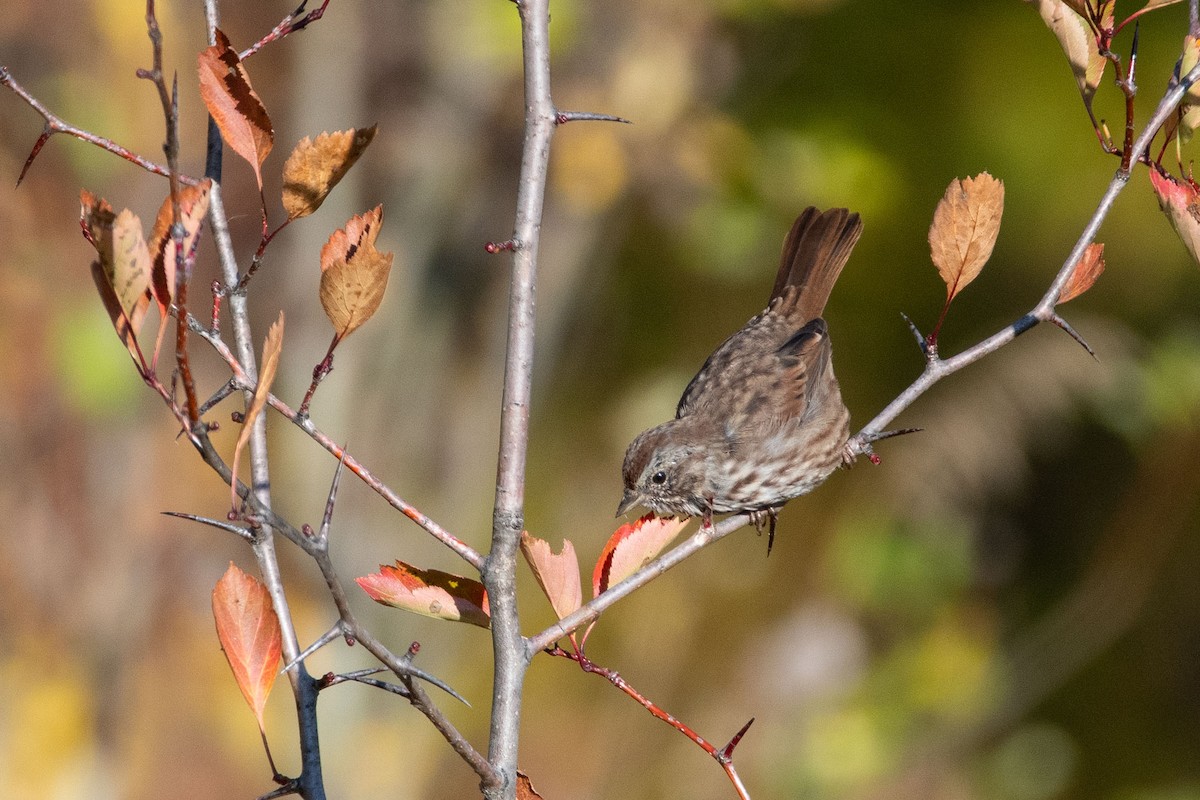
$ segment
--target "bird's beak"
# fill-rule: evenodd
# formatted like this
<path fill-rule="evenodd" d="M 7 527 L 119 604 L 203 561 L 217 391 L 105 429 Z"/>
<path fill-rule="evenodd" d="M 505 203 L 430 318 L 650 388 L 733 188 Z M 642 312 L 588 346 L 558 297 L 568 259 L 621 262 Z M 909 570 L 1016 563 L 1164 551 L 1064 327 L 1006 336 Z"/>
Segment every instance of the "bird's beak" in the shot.
<path fill-rule="evenodd" d="M 617 518 L 623 515 L 640 502 L 640 495 L 632 490 L 626 490 L 620 503 L 616 513 Z"/>

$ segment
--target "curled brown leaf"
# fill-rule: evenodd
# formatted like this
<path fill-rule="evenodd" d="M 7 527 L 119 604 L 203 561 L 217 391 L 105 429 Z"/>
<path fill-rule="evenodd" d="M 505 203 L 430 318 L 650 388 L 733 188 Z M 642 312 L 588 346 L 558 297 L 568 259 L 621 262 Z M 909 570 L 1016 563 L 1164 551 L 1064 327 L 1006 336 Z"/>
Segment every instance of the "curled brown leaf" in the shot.
<path fill-rule="evenodd" d="M 1059 296 L 1058 304 L 1065 303 L 1089 290 L 1104 271 L 1105 265 L 1103 253 L 1105 244 L 1099 243 L 1092 243 L 1085 249 L 1084 253 L 1073 269 Z"/>

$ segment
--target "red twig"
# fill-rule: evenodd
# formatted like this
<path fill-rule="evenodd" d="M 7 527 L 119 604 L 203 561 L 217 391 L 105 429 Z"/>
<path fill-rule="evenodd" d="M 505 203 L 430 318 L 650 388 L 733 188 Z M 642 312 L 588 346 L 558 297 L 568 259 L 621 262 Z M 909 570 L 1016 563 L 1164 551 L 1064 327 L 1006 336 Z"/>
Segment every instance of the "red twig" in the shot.
<path fill-rule="evenodd" d="M 632 686 L 616 671 L 600 666 L 579 652 L 570 652 L 556 645 L 544 651 L 551 655 L 566 658 L 576 662 L 584 672 L 595 674 L 607 680 L 615 687 L 640 704 L 656 718 L 666 723 L 689 739 L 719 763 L 734 786 L 739 798 L 749 800 L 749 795 L 732 762 L 733 752 L 755 720 L 750 720 L 722 747 L 714 746 L 685 723 L 663 709 Z"/>
<path fill-rule="evenodd" d="M 308 418 L 310 405 L 314 395 L 319 385 L 333 370 L 334 351 L 341 339 L 337 333 L 335 333 L 324 358 L 314 368 L 312 374 L 312 382 L 305 394 L 297 413 L 297 417 L 303 419 Z"/>
<path fill-rule="evenodd" d="M 239 58 L 243 60 L 254 54 L 268 44 L 283 38 L 292 33 L 302 30 L 322 17 L 330 0 L 324 0 L 320 7 L 316 8 L 301 19 L 296 20 L 304 11 L 308 0 L 302 0 L 299 6 L 289 14 L 266 35 L 248 48 L 239 54 Z"/>

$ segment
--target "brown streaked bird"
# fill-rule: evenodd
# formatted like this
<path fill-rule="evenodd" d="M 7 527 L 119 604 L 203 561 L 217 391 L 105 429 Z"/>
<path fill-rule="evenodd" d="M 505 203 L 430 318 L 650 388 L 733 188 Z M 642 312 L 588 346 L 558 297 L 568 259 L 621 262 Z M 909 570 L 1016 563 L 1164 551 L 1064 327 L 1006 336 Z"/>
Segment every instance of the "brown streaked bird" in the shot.
<path fill-rule="evenodd" d="M 832 350 L 826 323 L 821 317 L 833 287 L 862 232 L 860 216 L 842 208 L 821 212 L 811 206 L 799 215 L 785 241 L 777 277 L 766 309 L 731 336 L 710 356 L 684 391 L 673 419 L 643 432 L 629 445 L 623 465 L 624 494 L 617 512 L 618 517 L 640 503 L 659 515 L 703 516 L 707 525 L 713 513 L 750 512 L 757 526 L 769 516 L 773 533 L 775 515 L 784 503 L 817 487 L 841 464 L 849 433 L 849 413 L 842 400 L 831 362 Z"/>

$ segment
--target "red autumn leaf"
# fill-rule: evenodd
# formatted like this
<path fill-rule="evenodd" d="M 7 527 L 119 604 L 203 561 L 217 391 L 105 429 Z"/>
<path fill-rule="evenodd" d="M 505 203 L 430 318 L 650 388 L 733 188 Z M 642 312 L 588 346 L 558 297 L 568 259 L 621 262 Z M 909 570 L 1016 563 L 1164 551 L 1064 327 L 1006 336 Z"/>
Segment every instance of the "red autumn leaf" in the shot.
<path fill-rule="evenodd" d="M 297 219 L 311 214 L 317 210 L 334 186 L 340 181 L 369 145 L 376 132 L 376 126 L 321 134 L 314 141 L 306 137 L 299 142 L 286 161 L 283 171 L 282 201 L 290 219 Z"/>
<path fill-rule="evenodd" d="M 609 539 L 594 569 L 593 580 L 594 595 L 598 596 L 609 588 L 632 574 L 655 558 L 686 526 L 687 520 L 670 517 L 659 518 L 649 513 L 630 524 L 622 525 Z"/>
<path fill-rule="evenodd" d="M 1104 247 L 1103 243 L 1092 243 L 1086 248 L 1084 253 L 1073 269 L 1071 274 L 1062 289 L 1057 304 L 1065 303 L 1089 290 L 1104 271 L 1105 265 L 1103 254 Z"/>
<path fill-rule="evenodd" d="M 281 640 L 279 623 L 272 606 L 269 592 L 262 583 L 231 564 L 215 587 L 212 596 L 212 605 L 218 637 L 239 688 L 256 717 L 261 731 L 265 729 L 263 711 L 280 666 L 281 656 Z"/>
<path fill-rule="evenodd" d="M 262 357 L 260 361 L 258 381 L 252 401 L 245 414 L 243 425 L 237 441 L 231 467 L 231 499 L 232 507 L 237 508 L 236 484 L 241 455 L 249 439 L 253 424 L 265 405 L 277 371 L 281 350 L 285 319 L 282 310 L 277 320 L 269 330 L 263 346 Z"/>
<path fill-rule="evenodd" d="M 424 570 L 397 560 L 395 566 L 381 565 L 380 572 L 354 579 L 373 600 L 385 605 L 440 619 L 465 622 L 486 628 L 490 626 L 490 613 L 486 591 L 480 582 L 434 569 Z"/>
<path fill-rule="evenodd" d="M 320 263 L 322 271 L 318 296 L 323 308 L 334 327 L 338 339 L 343 338 L 366 322 L 378 309 L 382 302 L 393 260 L 393 253 L 380 253 L 374 246 L 382 221 L 382 205 L 370 211 L 354 217 L 341 229 L 333 233 L 321 250 Z"/>
<path fill-rule="evenodd" d="M 572 543 L 564 539 L 561 551 L 557 554 L 553 553 L 548 542 L 535 537 L 524 531 L 521 537 L 521 549 L 537 580 L 555 612 L 560 619 L 569 615 L 579 608 L 582 602 L 581 581 L 577 556 Z"/>
<path fill-rule="evenodd" d="M 1194 260 L 1200 263 L 1200 192 L 1195 184 L 1182 182 L 1153 168 L 1149 172 L 1152 187 L 1159 201 L 1160 207 L 1167 216 L 1172 226 Z"/>
<path fill-rule="evenodd" d="M 273 127 L 267 111 L 252 87 L 246 70 L 226 36 L 219 29 L 215 31 L 216 43 L 200 53 L 198 59 L 200 91 L 206 107 L 220 129 L 223 138 L 235 152 L 252 165 L 261 191 L 263 185 L 261 166 L 273 146 Z"/>

